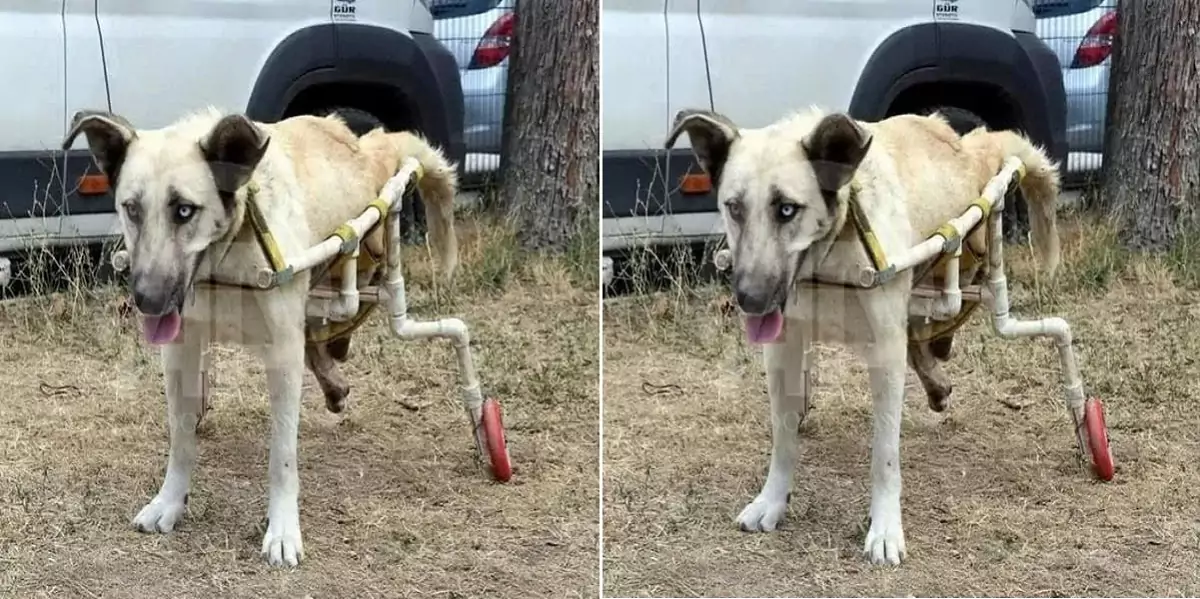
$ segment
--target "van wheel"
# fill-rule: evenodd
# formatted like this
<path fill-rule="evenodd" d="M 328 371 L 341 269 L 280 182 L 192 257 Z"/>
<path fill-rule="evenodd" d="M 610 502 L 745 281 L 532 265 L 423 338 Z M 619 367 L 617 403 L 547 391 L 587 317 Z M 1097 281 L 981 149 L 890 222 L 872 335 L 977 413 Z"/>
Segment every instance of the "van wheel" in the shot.
<path fill-rule="evenodd" d="M 937 111 L 948 120 L 952 128 L 960 135 L 964 135 L 977 128 L 987 126 L 986 122 L 974 112 L 954 106 L 943 106 L 930 107 L 921 113 L 924 115 L 929 115 Z"/>

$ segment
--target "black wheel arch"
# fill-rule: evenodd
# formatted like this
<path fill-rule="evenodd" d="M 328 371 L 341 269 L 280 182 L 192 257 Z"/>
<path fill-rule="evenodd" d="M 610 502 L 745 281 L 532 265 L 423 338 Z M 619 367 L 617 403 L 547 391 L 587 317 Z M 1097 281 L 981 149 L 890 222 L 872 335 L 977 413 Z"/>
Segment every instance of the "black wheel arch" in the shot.
<path fill-rule="evenodd" d="M 1052 51 L 1032 34 L 1023 32 L 1008 32 L 981 25 L 956 22 L 919 23 L 896 31 L 881 43 L 866 63 L 851 99 L 849 111 L 853 117 L 865 120 L 878 120 L 897 113 L 931 107 L 936 104 L 956 105 L 981 115 L 994 127 L 1014 128 L 1023 131 L 1065 166 L 1067 149 L 1065 140 L 1066 102 L 1060 66 Z"/>
<path fill-rule="evenodd" d="M 451 159 L 462 165 L 465 152 L 463 133 L 463 98 L 457 63 L 447 49 L 429 34 L 417 33 L 405 34 L 388 28 L 358 23 L 324 23 L 299 29 L 280 42 L 265 61 L 247 102 L 246 113 L 250 118 L 264 122 L 274 122 L 291 115 L 334 106 L 348 106 L 371 112 L 392 129 L 416 129 L 444 151 Z"/>

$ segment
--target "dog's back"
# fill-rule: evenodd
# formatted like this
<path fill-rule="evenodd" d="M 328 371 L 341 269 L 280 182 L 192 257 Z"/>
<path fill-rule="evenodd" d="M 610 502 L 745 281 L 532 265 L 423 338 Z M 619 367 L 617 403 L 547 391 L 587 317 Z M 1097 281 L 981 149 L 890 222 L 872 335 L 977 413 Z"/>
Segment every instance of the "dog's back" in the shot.
<path fill-rule="evenodd" d="M 938 227 L 961 214 L 979 195 L 990 179 L 996 175 L 1007 158 L 1016 155 L 1026 165 L 1026 173 L 1021 188 L 1030 207 L 1035 248 L 1043 265 L 1051 275 L 1057 267 L 1059 253 L 1055 217 L 1055 207 L 1060 184 L 1057 167 L 1042 151 L 1023 136 L 1009 131 L 991 131 L 981 127 L 960 137 L 944 118 L 937 114 L 928 116 L 900 115 L 872 124 L 863 124 L 875 134 L 874 146 L 885 151 L 894 167 L 896 176 L 907 192 L 907 207 L 914 234 L 913 243 L 918 242 Z M 981 231 L 970 239 L 973 249 L 984 252 L 985 246 Z"/>

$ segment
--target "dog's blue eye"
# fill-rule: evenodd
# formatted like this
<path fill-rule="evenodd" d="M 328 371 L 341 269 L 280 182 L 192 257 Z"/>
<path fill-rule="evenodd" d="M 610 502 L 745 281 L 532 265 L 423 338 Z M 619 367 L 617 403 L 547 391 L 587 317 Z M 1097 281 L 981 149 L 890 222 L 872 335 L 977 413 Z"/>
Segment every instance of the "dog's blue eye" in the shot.
<path fill-rule="evenodd" d="M 175 207 L 175 219 L 177 223 L 181 224 L 186 222 L 194 216 L 196 210 L 194 206 L 187 204 L 181 204 Z"/>
<path fill-rule="evenodd" d="M 780 221 L 785 222 L 791 220 L 798 212 L 798 205 L 791 203 L 783 203 L 778 206 L 778 216 Z"/>

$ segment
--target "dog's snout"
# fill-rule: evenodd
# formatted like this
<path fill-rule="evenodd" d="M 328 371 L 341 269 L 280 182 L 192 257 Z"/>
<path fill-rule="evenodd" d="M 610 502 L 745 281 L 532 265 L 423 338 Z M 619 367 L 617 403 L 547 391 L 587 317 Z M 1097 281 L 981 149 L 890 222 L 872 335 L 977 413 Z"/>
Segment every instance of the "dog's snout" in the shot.
<path fill-rule="evenodd" d="M 174 292 L 170 287 L 162 285 L 145 276 L 132 276 L 131 281 L 131 290 L 134 303 L 140 313 L 149 316 L 161 316 L 176 309 Z"/>
<path fill-rule="evenodd" d="M 734 293 L 736 302 L 741 311 L 747 314 L 765 314 L 778 308 L 777 288 L 772 285 L 762 285 L 751 283 L 744 277 L 737 277 L 734 284 Z"/>

